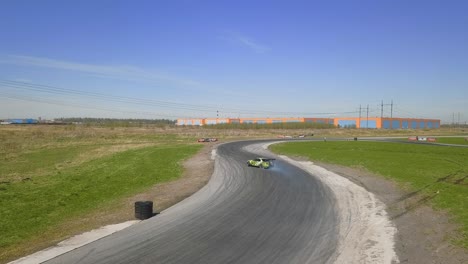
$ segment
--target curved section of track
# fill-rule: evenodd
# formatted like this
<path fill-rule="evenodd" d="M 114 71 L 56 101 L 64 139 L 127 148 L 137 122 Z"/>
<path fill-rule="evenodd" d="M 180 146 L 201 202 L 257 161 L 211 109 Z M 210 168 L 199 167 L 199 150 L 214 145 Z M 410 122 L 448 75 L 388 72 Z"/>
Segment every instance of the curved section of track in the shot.
<path fill-rule="evenodd" d="M 335 197 L 329 188 L 320 181 L 306 172 L 279 159 L 273 168 L 266 170 L 246 166 L 246 160 L 264 154 L 248 146 L 258 142 L 235 142 L 218 146 L 214 173 L 209 183 L 196 194 L 156 216 L 126 229 L 51 260 L 46 263 L 332 263 L 337 244 L 339 220 L 335 211 Z"/>

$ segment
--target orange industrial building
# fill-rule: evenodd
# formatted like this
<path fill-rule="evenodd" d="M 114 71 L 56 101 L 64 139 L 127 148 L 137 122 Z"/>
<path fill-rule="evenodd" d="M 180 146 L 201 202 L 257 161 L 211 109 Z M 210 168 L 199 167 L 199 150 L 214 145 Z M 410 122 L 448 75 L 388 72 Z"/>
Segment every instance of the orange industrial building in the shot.
<path fill-rule="evenodd" d="M 282 117 L 278 118 L 262 118 L 256 117 L 254 118 L 203 118 L 181 119 L 177 119 L 177 125 L 184 126 L 198 126 L 222 124 L 263 124 L 286 123 L 295 122 L 318 123 L 331 124 L 337 127 L 346 128 L 353 128 L 396 129 L 413 129 L 436 128 L 440 127 L 440 119 L 421 119 L 411 118 L 367 117 L 344 117 L 322 118 L 293 117 L 287 118 Z"/>

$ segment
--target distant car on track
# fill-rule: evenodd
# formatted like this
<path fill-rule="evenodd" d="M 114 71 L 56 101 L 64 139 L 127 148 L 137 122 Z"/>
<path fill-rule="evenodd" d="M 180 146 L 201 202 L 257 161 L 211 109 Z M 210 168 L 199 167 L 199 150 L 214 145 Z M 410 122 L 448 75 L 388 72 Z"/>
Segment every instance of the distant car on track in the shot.
<path fill-rule="evenodd" d="M 260 168 L 267 169 L 273 166 L 273 161 L 276 159 L 268 158 L 264 158 L 260 157 L 255 159 L 249 160 L 247 161 L 247 165 L 250 167 L 255 167 Z"/>
<path fill-rule="evenodd" d="M 215 142 L 219 140 L 216 138 L 200 138 L 199 137 L 198 142 Z"/>

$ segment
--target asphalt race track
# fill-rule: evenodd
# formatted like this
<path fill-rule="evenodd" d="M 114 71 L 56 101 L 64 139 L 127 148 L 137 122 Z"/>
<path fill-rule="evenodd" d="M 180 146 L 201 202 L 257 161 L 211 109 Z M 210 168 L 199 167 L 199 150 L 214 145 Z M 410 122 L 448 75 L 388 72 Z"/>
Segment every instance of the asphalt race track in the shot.
<path fill-rule="evenodd" d="M 282 160 L 277 160 L 274 167 L 270 169 L 261 169 L 247 166 L 246 160 L 265 155 L 259 151 L 252 153 L 247 146 L 260 141 L 224 143 L 218 147 L 214 173 L 209 183 L 196 194 L 156 216 L 99 240 L 55 258 L 45 263 L 229 263 L 334 263 L 337 244 L 339 220 L 335 210 L 335 197 L 330 189 L 316 178 Z M 261 148 L 249 148 L 255 150 Z"/>

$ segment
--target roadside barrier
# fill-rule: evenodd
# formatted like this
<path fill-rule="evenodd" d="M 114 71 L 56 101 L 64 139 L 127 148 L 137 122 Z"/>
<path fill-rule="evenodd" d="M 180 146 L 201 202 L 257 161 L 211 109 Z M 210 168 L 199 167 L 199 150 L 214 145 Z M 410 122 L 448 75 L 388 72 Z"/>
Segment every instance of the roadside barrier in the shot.
<path fill-rule="evenodd" d="M 138 201 L 136 202 L 135 203 L 135 218 L 142 220 L 148 219 L 152 217 L 153 215 L 153 202 L 151 201 Z"/>

